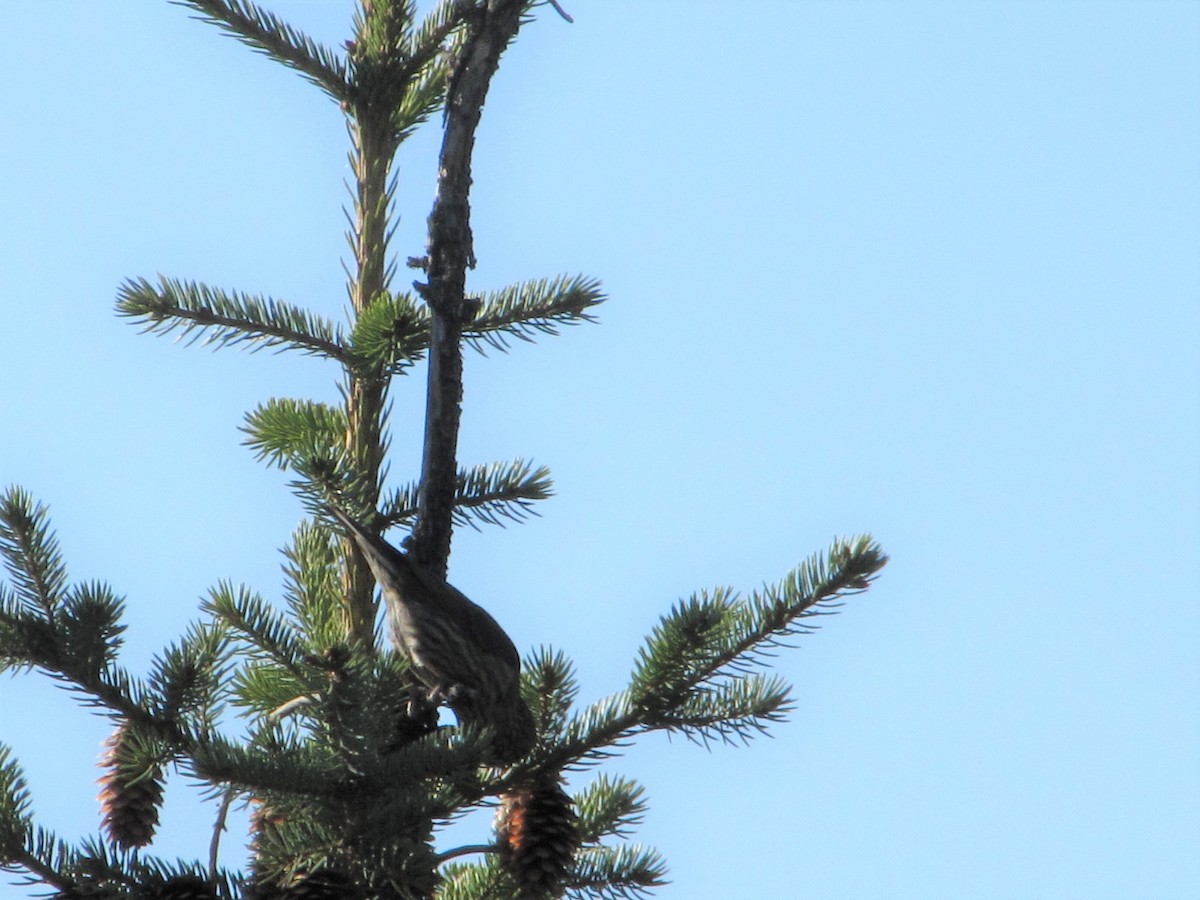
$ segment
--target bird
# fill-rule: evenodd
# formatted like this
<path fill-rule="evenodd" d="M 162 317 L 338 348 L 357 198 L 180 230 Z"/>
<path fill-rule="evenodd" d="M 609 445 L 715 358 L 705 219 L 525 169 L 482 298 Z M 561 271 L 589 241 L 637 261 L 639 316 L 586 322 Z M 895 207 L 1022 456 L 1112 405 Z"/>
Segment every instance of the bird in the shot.
<path fill-rule="evenodd" d="M 504 765 L 512 764 L 531 751 L 536 741 L 536 727 L 531 713 L 520 692 L 520 655 L 508 634 L 485 609 L 470 600 L 460 591 L 331 503 L 326 509 L 343 526 L 366 561 L 384 597 L 393 641 L 410 660 L 415 676 L 427 690 L 431 705 L 449 705 L 462 725 L 486 726 L 491 729 L 494 762 Z"/>

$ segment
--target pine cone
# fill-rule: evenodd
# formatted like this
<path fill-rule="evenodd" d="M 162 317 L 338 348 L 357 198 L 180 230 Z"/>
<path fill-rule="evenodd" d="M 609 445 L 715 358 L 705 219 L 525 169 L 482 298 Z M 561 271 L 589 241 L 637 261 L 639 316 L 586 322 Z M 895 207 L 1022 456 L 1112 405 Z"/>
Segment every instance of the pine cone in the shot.
<path fill-rule="evenodd" d="M 531 785 L 521 786 L 502 797 L 496 823 L 501 864 L 520 886 L 522 898 L 546 898 L 556 896 L 571 865 L 579 843 L 576 826 L 577 818 L 570 798 L 563 789 L 558 778 L 552 775 L 544 775 Z"/>
<path fill-rule="evenodd" d="M 99 780 L 102 788 L 98 798 L 103 815 L 102 825 L 115 845 L 124 849 L 139 848 L 152 841 L 156 828 L 163 795 L 163 767 L 156 763 L 146 764 L 135 751 L 128 723 L 122 723 L 106 743 L 107 749 L 99 765 L 107 771 Z"/>

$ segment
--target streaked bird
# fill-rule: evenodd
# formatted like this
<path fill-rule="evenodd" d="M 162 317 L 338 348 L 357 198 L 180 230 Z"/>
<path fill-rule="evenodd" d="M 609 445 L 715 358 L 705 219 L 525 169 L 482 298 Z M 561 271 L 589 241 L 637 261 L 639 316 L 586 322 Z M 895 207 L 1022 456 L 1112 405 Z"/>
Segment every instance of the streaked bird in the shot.
<path fill-rule="evenodd" d="M 532 749 L 536 739 L 535 722 L 519 691 L 520 657 L 512 641 L 492 616 L 447 582 L 414 562 L 410 557 L 330 503 L 328 510 L 348 532 L 367 562 L 384 596 L 393 640 L 410 659 L 417 678 L 428 689 L 431 703 L 449 705 L 462 724 L 491 727 L 495 762 L 512 763 Z"/>

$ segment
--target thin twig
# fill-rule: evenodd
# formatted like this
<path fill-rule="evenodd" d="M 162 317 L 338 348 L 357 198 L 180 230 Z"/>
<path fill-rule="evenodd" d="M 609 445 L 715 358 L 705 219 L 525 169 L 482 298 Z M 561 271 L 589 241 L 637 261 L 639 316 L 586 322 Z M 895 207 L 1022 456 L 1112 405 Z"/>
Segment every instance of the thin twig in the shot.
<path fill-rule="evenodd" d="M 480 854 L 493 853 L 497 852 L 497 846 L 494 844 L 480 844 L 478 845 L 468 845 L 445 851 L 439 854 L 435 858 L 436 865 L 439 865 L 454 858 L 461 856 L 479 853 Z"/>
<path fill-rule="evenodd" d="M 556 0 L 546 0 L 560 15 L 565 20 L 569 23 L 574 24 L 574 20 L 560 5 Z"/>
<path fill-rule="evenodd" d="M 209 862 L 210 879 L 216 881 L 218 870 L 218 858 L 221 836 L 226 829 L 226 822 L 229 809 L 237 793 L 231 785 L 226 791 L 219 808 L 214 827 L 213 837 L 210 845 Z"/>

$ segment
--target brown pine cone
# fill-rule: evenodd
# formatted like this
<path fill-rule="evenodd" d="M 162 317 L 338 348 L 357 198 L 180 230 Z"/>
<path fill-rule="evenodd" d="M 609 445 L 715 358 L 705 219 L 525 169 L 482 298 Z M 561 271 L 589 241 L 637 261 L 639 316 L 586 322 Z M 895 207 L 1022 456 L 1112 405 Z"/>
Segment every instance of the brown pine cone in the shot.
<path fill-rule="evenodd" d="M 501 865 L 510 874 L 521 889 L 523 898 L 546 898 L 556 896 L 572 864 L 579 842 L 576 826 L 577 818 L 570 798 L 563 789 L 558 778 L 552 775 L 544 775 L 531 785 L 522 786 L 503 796 L 497 815 L 496 827 Z"/>
<path fill-rule="evenodd" d="M 134 756 L 128 723 L 122 723 L 106 743 L 107 749 L 100 763 L 106 773 L 98 780 L 102 787 L 98 797 L 103 815 L 102 824 L 113 843 L 125 850 L 144 846 L 152 840 L 156 829 L 163 795 L 163 772 L 161 764 L 153 763 L 148 766 Z"/>

